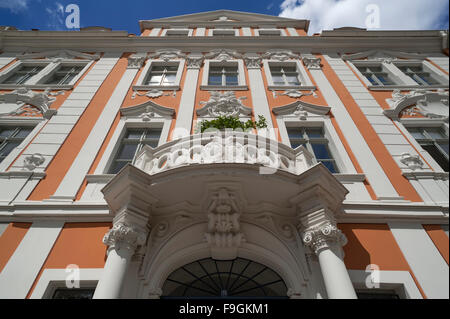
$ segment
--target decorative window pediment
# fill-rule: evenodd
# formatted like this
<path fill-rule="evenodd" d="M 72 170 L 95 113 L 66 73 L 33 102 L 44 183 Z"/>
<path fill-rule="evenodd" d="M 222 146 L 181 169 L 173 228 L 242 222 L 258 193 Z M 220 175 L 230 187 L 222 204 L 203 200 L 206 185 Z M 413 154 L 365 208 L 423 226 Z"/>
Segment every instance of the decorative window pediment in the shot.
<path fill-rule="evenodd" d="M 159 59 L 167 62 L 171 60 L 178 59 L 185 59 L 187 55 L 183 53 L 179 50 L 173 49 L 161 49 L 152 54 L 148 54 L 151 59 Z"/>
<path fill-rule="evenodd" d="M 101 57 L 97 54 L 89 54 L 75 51 L 71 50 L 55 50 L 53 51 L 48 51 L 36 53 L 29 53 L 17 56 L 17 59 L 21 60 L 34 59 L 42 59 L 42 58 L 54 60 L 63 59 L 76 59 L 97 60 Z"/>
<path fill-rule="evenodd" d="M 392 119 L 397 119 L 401 116 L 403 112 L 409 108 L 412 108 L 412 112 L 422 115 L 424 117 L 435 119 L 441 119 L 448 122 L 449 114 L 449 93 L 443 90 L 439 90 L 436 92 L 421 90 L 416 90 L 409 93 L 403 94 L 398 90 L 394 90 L 391 98 L 386 100 L 391 108 L 384 111 L 385 115 Z"/>
<path fill-rule="evenodd" d="M 296 101 L 296 102 L 286 105 L 273 108 L 273 113 L 278 116 L 284 116 L 297 117 L 301 119 L 305 119 L 311 115 L 319 116 L 323 116 L 328 114 L 331 108 L 328 106 L 321 106 L 301 101 Z"/>
<path fill-rule="evenodd" d="M 418 54 L 392 51 L 384 50 L 369 50 L 371 51 L 366 51 L 354 54 L 344 55 L 342 57 L 343 60 L 351 61 L 358 60 L 372 60 L 384 62 L 391 62 L 394 60 L 402 59 L 406 59 L 425 60 L 426 56 Z"/>
<path fill-rule="evenodd" d="M 242 54 L 241 54 L 236 51 L 229 50 L 225 49 L 222 49 L 218 50 L 214 50 L 207 54 L 205 56 L 206 59 L 212 59 L 224 62 L 228 60 L 237 59 L 241 59 L 243 58 Z"/>
<path fill-rule="evenodd" d="M 129 107 L 123 108 L 122 107 L 121 112 L 122 116 L 129 118 L 140 118 L 144 121 L 151 121 L 152 118 L 157 117 L 166 117 L 164 118 L 171 117 L 176 113 L 172 108 L 165 107 L 151 101 L 147 101 L 147 102 L 137 105 Z"/>

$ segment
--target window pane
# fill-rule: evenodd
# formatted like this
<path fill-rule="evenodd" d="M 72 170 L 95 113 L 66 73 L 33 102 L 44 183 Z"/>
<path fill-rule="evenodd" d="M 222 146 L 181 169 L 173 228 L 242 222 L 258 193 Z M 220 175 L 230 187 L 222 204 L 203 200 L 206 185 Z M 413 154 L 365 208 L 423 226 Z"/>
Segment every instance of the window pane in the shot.
<path fill-rule="evenodd" d="M 124 144 L 118 154 L 117 158 L 120 159 L 133 159 L 134 155 L 135 155 L 138 144 Z"/>
<path fill-rule="evenodd" d="M 299 128 L 295 128 L 291 127 L 292 128 L 287 128 L 287 130 L 289 138 L 303 138 L 303 129 Z"/>
<path fill-rule="evenodd" d="M 311 144 L 312 147 L 315 155 L 318 160 L 321 159 L 331 159 L 330 152 L 329 154 L 328 147 L 324 144 Z"/>
<path fill-rule="evenodd" d="M 286 75 L 286 78 L 289 84 L 294 85 L 298 85 L 301 83 L 298 80 L 297 75 Z"/>
<path fill-rule="evenodd" d="M 116 161 L 113 165 L 110 171 L 108 172 L 111 174 L 117 174 L 126 164 L 131 163 L 131 160 L 127 161 Z"/>
<path fill-rule="evenodd" d="M 407 128 L 407 129 L 415 139 L 424 139 L 425 137 L 421 130 L 417 128 Z"/>
<path fill-rule="evenodd" d="M 222 76 L 220 75 L 216 75 L 210 74 L 209 79 L 209 85 L 222 85 Z"/>
<path fill-rule="evenodd" d="M 161 134 L 161 129 L 149 129 L 146 131 L 145 138 L 159 139 Z"/>
<path fill-rule="evenodd" d="M 285 84 L 282 75 L 272 75 L 272 79 L 274 84 L 279 84 L 283 85 Z"/>
<path fill-rule="evenodd" d="M 238 79 L 237 75 L 227 75 L 226 78 L 226 85 L 238 85 Z"/>
<path fill-rule="evenodd" d="M 0 128 L 0 137 L 10 137 L 15 130 L 15 128 L 9 127 L 3 127 L 5 128 Z"/>
<path fill-rule="evenodd" d="M 439 145 L 441 148 L 447 155 L 448 157 L 449 153 L 449 144 L 447 143 L 442 143 L 442 144 L 440 143 Z"/>
<path fill-rule="evenodd" d="M 162 79 L 162 75 L 159 75 L 151 74 L 149 78 L 149 79 L 148 83 L 155 84 L 160 84 Z"/>
<path fill-rule="evenodd" d="M 323 132 L 324 131 L 320 128 L 306 128 L 306 132 L 309 138 L 322 138 L 324 137 Z"/>
<path fill-rule="evenodd" d="M 165 78 L 164 77 L 163 85 L 173 84 L 175 83 L 176 75 L 174 74 L 167 74 Z"/>
<path fill-rule="evenodd" d="M 326 166 L 331 173 L 338 173 L 338 171 L 334 162 L 335 161 L 318 161 L 320 162 L 325 166 Z"/>
<path fill-rule="evenodd" d="M 17 138 L 23 138 L 27 137 L 32 130 L 32 128 L 20 128 L 18 132 L 16 133 L 14 137 Z"/>
<path fill-rule="evenodd" d="M 382 74 L 378 74 L 377 76 L 381 83 L 382 81 L 383 85 L 390 85 L 394 83 L 386 76 L 388 75 Z"/>
<path fill-rule="evenodd" d="M 433 158 L 441 167 L 444 171 L 448 172 L 449 170 L 449 162 L 448 160 L 442 152 L 433 144 L 434 145 L 422 145 L 422 146 Z"/>
<path fill-rule="evenodd" d="M 434 139 L 443 139 L 447 138 L 447 137 L 443 131 L 439 128 L 427 128 L 425 129 L 428 134 L 429 135 Z"/>
<path fill-rule="evenodd" d="M 5 157 L 16 147 L 22 142 L 19 141 L 9 141 L 0 145 L 0 157 Z"/>
<path fill-rule="evenodd" d="M 142 137 L 144 130 L 145 129 L 141 129 L 139 130 L 128 130 L 125 135 L 125 138 L 132 139 L 140 139 Z"/>

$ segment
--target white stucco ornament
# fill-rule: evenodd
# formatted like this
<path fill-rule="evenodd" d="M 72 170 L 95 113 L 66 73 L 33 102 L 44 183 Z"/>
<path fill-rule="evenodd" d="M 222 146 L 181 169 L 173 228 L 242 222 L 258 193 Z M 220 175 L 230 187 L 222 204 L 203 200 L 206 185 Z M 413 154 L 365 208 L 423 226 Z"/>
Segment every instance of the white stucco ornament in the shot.
<path fill-rule="evenodd" d="M 242 100 L 247 98 L 243 97 L 236 97 L 234 91 L 227 91 L 223 93 L 216 91 L 211 91 L 210 96 L 210 100 L 206 102 L 204 101 L 200 102 L 201 105 L 205 105 L 201 109 L 197 110 L 197 115 L 202 116 L 209 116 L 213 117 L 226 116 L 231 116 L 236 117 L 240 115 L 250 115 L 252 111 L 247 107 L 242 104 Z"/>

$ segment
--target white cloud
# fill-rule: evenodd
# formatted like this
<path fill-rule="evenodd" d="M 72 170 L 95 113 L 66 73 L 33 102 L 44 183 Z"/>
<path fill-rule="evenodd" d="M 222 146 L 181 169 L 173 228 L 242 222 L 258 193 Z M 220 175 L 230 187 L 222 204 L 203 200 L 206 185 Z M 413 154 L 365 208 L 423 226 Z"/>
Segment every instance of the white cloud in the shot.
<path fill-rule="evenodd" d="M 17 13 L 28 8 L 28 0 L 0 0 L 0 8 L 5 8 L 10 10 L 14 13 Z"/>
<path fill-rule="evenodd" d="M 56 2 L 53 8 L 46 7 L 46 11 L 48 15 L 47 22 L 47 27 L 48 27 L 54 30 L 58 30 L 65 29 L 64 14 L 64 8 L 62 4 L 58 2 Z"/>
<path fill-rule="evenodd" d="M 281 11 L 279 16 L 283 17 L 301 19 L 311 20 L 310 29 L 310 33 L 316 33 L 322 30 L 331 30 L 335 28 L 347 26 L 357 27 L 371 29 L 376 29 L 366 25 L 366 21 L 368 17 L 373 11 L 366 12 L 368 5 L 374 4 L 378 6 L 379 10 L 379 22 L 380 29 L 389 30 L 415 30 L 438 29 L 448 28 L 448 18 L 447 14 L 449 4 L 448 0 L 392 0 L 388 1 L 384 0 L 284 0 L 280 6 Z"/>

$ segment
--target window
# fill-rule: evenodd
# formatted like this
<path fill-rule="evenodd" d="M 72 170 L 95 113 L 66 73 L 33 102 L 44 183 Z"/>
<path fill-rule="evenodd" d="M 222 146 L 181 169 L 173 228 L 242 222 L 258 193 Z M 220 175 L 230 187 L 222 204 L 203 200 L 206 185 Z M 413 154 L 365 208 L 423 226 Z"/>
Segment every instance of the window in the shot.
<path fill-rule="evenodd" d="M 406 127 L 407 129 L 424 150 L 426 150 L 441 167 L 444 171 L 449 172 L 449 140 L 448 133 L 441 127 Z"/>
<path fill-rule="evenodd" d="M 40 89 L 44 86 L 54 86 L 58 87 L 65 86 L 71 86 L 79 79 L 83 72 L 88 69 L 89 62 L 80 60 L 66 60 L 62 62 L 55 62 L 33 61 L 29 60 L 27 61 L 20 61 L 12 66 L 5 74 L 0 75 L 0 84 L 11 86 L 26 85 L 27 87 L 36 86 Z"/>
<path fill-rule="evenodd" d="M 145 85 L 167 86 L 171 85 L 175 85 L 177 72 L 178 70 L 178 65 L 154 65 L 151 69 L 149 74 L 144 84 Z"/>
<path fill-rule="evenodd" d="M 219 85 L 223 86 L 238 85 L 238 68 L 237 66 L 233 66 L 225 67 L 227 66 L 223 66 L 221 67 L 210 67 L 209 73 L 208 84 L 209 85 Z"/>
<path fill-rule="evenodd" d="M 40 72 L 45 68 L 45 65 L 33 65 L 21 64 L 17 69 L 12 72 L 12 74 L 7 77 L 2 83 L 3 84 L 23 84 L 27 83 L 29 79 L 36 75 Z"/>
<path fill-rule="evenodd" d="M 140 90 L 146 90 L 150 87 L 154 88 L 158 88 L 162 90 L 175 90 L 179 89 L 179 87 L 184 67 L 184 60 L 165 61 L 159 60 L 148 60 L 136 84 L 133 88 Z"/>
<path fill-rule="evenodd" d="M 420 85 L 426 85 L 424 86 L 440 84 L 437 80 L 432 77 L 430 73 L 425 71 L 422 65 L 418 66 L 397 66 L 401 71 L 412 79 Z"/>
<path fill-rule="evenodd" d="M 273 84 L 276 85 L 299 85 L 302 83 L 300 83 L 298 74 L 297 69 L 295 66 L 277 66 L 271 65 L 270 67 L 270 71 L 272 78 Z"/>
<path fill-rule="evenodd" d="M 280 29 L 272 28 L 269 28 L 265 29 L 255 29 L 255 31 L 256 35 L 263 36 L 278 36 L 285 35 L 283 31 Z"/>
<path fill-rule="evenodd" d="M 79 66 L 61 65 L 55 70 L 47 80 L 45 80 L 43 84 L 62 85 L 70 84 L 75 77 L 83 70 L 85 66 Z"/>
<path fill-rule="evenodd" d="M 161 133 L 161 129 L 151 128 L 138 128 L 134 129 L 128 129 L 125 133 L 118 151 L 109 171 L 110 174 L 115 174 L 119 172 L 125 165 L 132 162 L 137 152 L 141 150 L 144 145 L 148 145 L 154 148 L 157 147 L 159 142 Z"/>
<path fill-rule="evenodd" d="M 339 173 L 335 160 L 332 156 L 328 146 L 328 141 L 326 137 L 325 139 L 323 128 L 313 127 L 287 127 L 287 130 L 291 147 L 295 149 L 296 148 L 302 145 L 315 156 L 316 160 L 324 165 L 333 173 Z"/>
<path fill-rule="evenodd" d="M 268 90 L 284 90 L 288 89 L 315 90 L 316 88 L 311 81 L 304 67 L 300 61 L 285 61 L 267 60 L 263 60 L 264 71 L 268 84 Z"/>
<path fill-rule="evenodd" d="M 92 299 L 96 288 L 57 288 L 54 293 L 52 297 L 52 299 Z"/>
<path fill-rule="evenodd" d="M 162 36 L 191 36 L 193 30 L 191 29 L 165 29 L 162 34 Z"/>
<path fill-rule="evenodd" d="M 395 84 L 390 78 L 387 72 L 383 70 L 382 66 L 357 66 L 358 70 L 362 73 L 362 75 L 366 77 L 372 85 L 376 86 L 393 85 Z"/>
<path fill-rule="evenodd" d="M 202 79 L 201 89 L 206 90 L 244 90 L 248 89 L 245 83 L 244 62 L 240 60 L 219 61 L 217 60 L 206 60 L 203 72 Z"/>
<path fill-rule="evenodd" d="M 23 141 L 30 133 L 34 129 L 31 127 L 19 127 L 5 126 L 0 128 L 0 163 L 8 156 L 13 149 L 20 145 Z"/>

